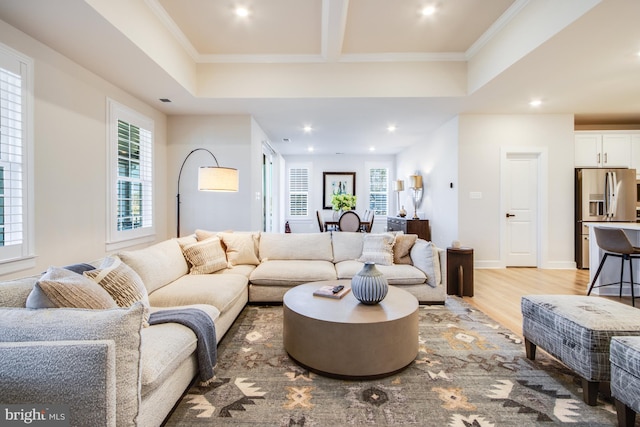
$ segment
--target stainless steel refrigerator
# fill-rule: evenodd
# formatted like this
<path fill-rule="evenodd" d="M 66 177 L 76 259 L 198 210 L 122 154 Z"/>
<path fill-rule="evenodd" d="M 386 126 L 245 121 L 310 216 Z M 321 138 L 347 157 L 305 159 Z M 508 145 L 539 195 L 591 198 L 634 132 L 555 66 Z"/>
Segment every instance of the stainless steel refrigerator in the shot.
<path fill-rule="evenodd" d="M 636 222 L 636 169 L 575 169 L 575 214 L 576 218 L 575 239 L 575 252 L 577 267 L 583 269 L 589 268 L 589 229 L 582 223 L 589 222 Z"/>

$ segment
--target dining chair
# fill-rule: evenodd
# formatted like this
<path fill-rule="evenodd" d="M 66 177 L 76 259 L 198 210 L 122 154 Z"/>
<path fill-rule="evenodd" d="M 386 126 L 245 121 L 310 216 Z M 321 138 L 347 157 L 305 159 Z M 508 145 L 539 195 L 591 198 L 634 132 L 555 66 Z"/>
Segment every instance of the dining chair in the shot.
<path fill-rule="evenodd" d="M 354 211 L 345 211 L 341 216 L 338 222 L 338 226 L 340 231 L 350 231 L 355 232 L 360 231 L 360 227 L 361 223 L 359 215 Z"/>
<path fill-rule="evenodd" d="M 370 215 L 367 221 L 368 223 L 369 224 L 365 225 L 365 232 L 370 233 L 371 233 L 373 226 L 374 221 L 375 213 L 374 211 L 371 211 Z"/>
<path fill-rule="evenodd" d="M 319 210 L 316 211 L 317 215 L 317 220 L 320 232 L 325 232 L 325 223 L 321 213 Z"/>

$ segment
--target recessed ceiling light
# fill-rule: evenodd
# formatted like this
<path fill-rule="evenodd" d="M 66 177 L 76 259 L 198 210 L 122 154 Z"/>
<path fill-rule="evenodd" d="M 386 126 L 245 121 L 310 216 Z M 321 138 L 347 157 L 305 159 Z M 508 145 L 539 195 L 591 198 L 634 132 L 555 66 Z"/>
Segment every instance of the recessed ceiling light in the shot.
<path fill-rule="evenodd" d="M 310 146 L 308 148 L 308 152 L 312 152 L 314 151 L 314 147 Z"/>
<path fill-rule="evenodd" d="M 433 15 L 436 11 L 436 10 L 435 6 L 427 6 L 422 9 L 421 9 L 420 13 L 424 16 L 429 16 Z"/>
<path fill-rule="evenodd" d="M 249 15 L 249 11 L 247 8 L 243 7 L 237 7 L 235 10 L 235 14 L 240 17 L 246 17 Z"/>
<path fill-rule="evenodd" d="M 538 99 L 533 99 L 535 100 L 530 101 L 529 105 L 532 107 L 539 107 L 542 103 L 542 101 Z"/>
<path fill-rule="evenodd" d="M 391 132 L 395 132 L 397 128 L 395 125 L 389 125 L 387 128 L 388 131 Z"/>
<path fill-rule="evenodd" d="M 303 129 L 305 133 L 310 133 L 312 131 L 312 127 L 309 125 L 305 125 Z"/>
<path fill-rule="evenodd" d="M 369 151 L 373 151 L 371 152 L 375 151 L 375 147 L 373 146 L 372 145 L 369 149 Z"/>

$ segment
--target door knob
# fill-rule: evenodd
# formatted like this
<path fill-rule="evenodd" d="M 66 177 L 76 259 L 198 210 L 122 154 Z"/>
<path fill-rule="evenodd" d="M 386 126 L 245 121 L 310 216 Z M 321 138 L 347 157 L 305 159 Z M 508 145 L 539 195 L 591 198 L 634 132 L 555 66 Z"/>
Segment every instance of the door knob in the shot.
<path fill-rule="evenodd" d="M 506 213 L 506 218 L 515 217 L 516 215 L 514 214 Z"/>

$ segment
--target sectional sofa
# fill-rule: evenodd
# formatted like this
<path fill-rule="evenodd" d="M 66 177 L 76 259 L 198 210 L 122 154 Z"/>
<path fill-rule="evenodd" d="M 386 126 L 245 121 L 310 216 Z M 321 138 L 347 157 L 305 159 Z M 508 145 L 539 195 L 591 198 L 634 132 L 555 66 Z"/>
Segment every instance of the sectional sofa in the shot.
<path fill-rule="evenodd" d="M 149 313 L 176 307 L 197 307 L 209 314 L 215 325 L 218 343 L 247 303 L 281 303 L 284 293 L 293 286 L 310 281 L 349 279 L 361 269 L 364 261 L 374 261 L 392 285 L 409 291 L 422 303 L 444 303 L 446 298 L 444 251 L 414 235 L 351 233 L 346 232 L 297 234 L 241 232 L 212 232 L 199 230 L 191 236 L 167 240 L 139 250 L 127 251 L 87 264 L 50 268 L 45 274 L 0 283 L 0 361 L 0 388 L 1 404 L 23 403 L 68 404 L 72 425 L 159 426 L 198 374 L 195 334 L 188 328 L 175 322 L 148 326 Z M 100 309 L 80 308 L 104 303 L 99 298 L 106 289 L 117 304 L 108 301 Z M 114 285 L 107 281 L 116 273 L 125 278 Z"/>

